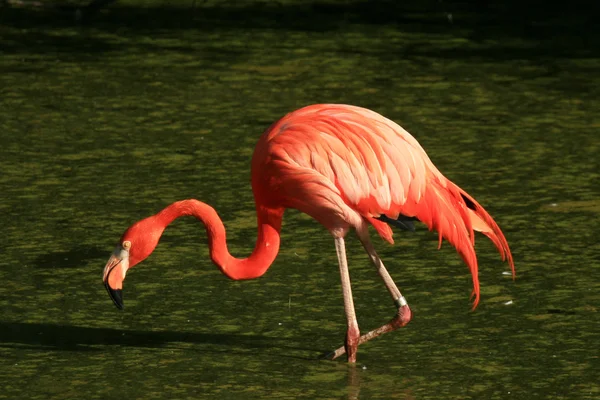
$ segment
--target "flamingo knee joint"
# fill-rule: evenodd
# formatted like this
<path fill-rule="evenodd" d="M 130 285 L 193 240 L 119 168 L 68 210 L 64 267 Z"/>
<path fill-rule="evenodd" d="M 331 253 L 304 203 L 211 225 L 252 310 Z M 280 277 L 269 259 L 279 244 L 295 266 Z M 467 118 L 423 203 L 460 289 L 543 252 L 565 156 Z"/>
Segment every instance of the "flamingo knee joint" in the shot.
<path fill-rule="evenodd" d="M 394 303 L 398 309 L 404 306 L 408 305 L 408 304 L 404 296 L 401 296 L 395 300 Z"/>

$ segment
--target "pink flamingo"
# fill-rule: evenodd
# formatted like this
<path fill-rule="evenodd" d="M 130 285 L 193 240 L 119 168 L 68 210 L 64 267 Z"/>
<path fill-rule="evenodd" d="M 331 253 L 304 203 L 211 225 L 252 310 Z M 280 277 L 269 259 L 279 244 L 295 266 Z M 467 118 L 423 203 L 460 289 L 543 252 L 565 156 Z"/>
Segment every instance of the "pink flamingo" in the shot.
<path fill-rule="evenodd" d="M 294 208 L 311 216 L 327 228 L 334 238 L 340 273 L 347 327 L 345 345 L 330 354 L 331 360 L 345 353 L 349 362 L 355 363 L 358 345 L 382 334 L 404 326 L 411 320 L 412 314 L 407 302 L 392 279 L 369 239 L 368 226 L 373 226 L 382 238 L 393 244 L 391 225 L 413 230 L 412 220 L 417 220 L 438 231 L 440 246 L 443 237 L 452 244 L 470 269 L 473 283 L 473 310 L 479 302 L 478 266 L 474 245 L 474 231 L 481 232 L 490 238 L 515 275 L 513 259 L 506 239 L 494 220 L 476 200 L 441 174 L 415 139 L 396 123 L 368 109 L 347 105 L 320 104 L 304 107 L 285 116 L 271 126 L 260 138 L 252 158 L 252 186 L 257 213 L 258 237 L 254 250 L 248 258 L 238 260 L 228 252 L 224 225 L 214 209 L 205 203 L 192 199 L 175 202 L 156 214 L 137 222 L 125 231 L 104 269 L 103 281 L 117 308 L 123 309 L 122 283 L 128 270 L 148 257 L 154 250 L 165 228 L 175 219 L 182 216 L 193 216 L 201 221 L 206 229 L 211 259 L 226 276 L 235 280 L 258 278 L 264 274 L 277 256 L 280 244 L 280 231 L 284 209 Z M 344 237 L 351 228 L 355 230 L 372 263 L 382 279 L 398 310 L 390 322 L 361 336 L 355 313 L 345 249 Z"/>

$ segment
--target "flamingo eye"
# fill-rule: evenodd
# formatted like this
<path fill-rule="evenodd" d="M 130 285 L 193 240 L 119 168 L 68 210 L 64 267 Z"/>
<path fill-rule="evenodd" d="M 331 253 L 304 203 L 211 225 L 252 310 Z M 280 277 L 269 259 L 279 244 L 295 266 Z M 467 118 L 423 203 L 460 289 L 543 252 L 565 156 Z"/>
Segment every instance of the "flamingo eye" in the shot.
<path fill-rule="evenodd" d="M 122 246 L 125 250 L 129 250 L 131 247 L 131 242 L 129 241 L 124 241 L 122 244 Z"/>

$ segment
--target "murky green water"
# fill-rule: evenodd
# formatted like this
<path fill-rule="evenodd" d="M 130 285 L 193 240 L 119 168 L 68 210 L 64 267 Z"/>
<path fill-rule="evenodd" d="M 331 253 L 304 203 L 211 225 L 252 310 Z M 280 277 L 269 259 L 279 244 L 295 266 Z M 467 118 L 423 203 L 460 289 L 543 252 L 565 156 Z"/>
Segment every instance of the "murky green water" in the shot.
<path fill-rule="evenodd" d="M 507 7 L 485 9 L 434 2 L 414 7 L 387 2 L 227 2 L 181 3 L 185 8 L 143 9 L 125 2 L 79 28 L 69 15 L 0 9 L 0 282 L 0 398 L 55 399 L 253 398 L 470 399 L 591 399 L 600 397 L 600 320 L 598 314 L 600 278 L 600 39 L 588 29 L 593 23 L 567 9 L 533 11 Z M 406 328 L 360 347 L 358 367 L 316 358 L 341 344 L 346 331 L 333 241 L 321 226 L 292 210 L 285 215 L 281 253 L 269 272 L 258 281 L 232 282 L 223 277 L 209 261 L 202 228 L 192 219 L 177 220 L 167 231 L 153 256 L 129 273 L 125 288 L 126 311 L 116 310 L 101 284 L 101 270 L 119 235 L 130 224 L 176 200 L 195 197 L 214 205 L 227 224 L 233 254 L 246 255 L 254 245 L 254 219 L 248 167 L 255 140 L 272 121 L 304 104 L 339 101 L 369 107 L 397 121 L 416 136 L 442 171 L 483 203 L 502 226 L 514 252 L 519 279 L 513 284 L 491 245 L 482 236 L 478 243 L 483 301 L 475 312 L 469 312 L 470 275 L 448 244 L 436 252 L 437 236 L 421 228 L 414 234 L 397 233 L 397 246 L 376 245 L 414 310 L 414 319 Z M 364 332 L 387 321 L 394 311 L 385 289 L 352 236 L 348 244 L 359 322 Z"/>

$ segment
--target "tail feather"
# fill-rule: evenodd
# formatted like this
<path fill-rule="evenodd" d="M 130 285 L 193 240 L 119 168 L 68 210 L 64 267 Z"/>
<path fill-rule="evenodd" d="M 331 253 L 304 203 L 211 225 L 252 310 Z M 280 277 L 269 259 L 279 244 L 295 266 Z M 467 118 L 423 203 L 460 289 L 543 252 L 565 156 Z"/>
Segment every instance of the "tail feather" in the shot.
<path fill-rule="evenodd" d="M 511 269 L 513 280 L 516 276 L 513 258 L 507 241 L 502 231 L 495 221 L 477 201 L 457 186 L 453 184 L 460 192 L 462 197 L 466 198 L 474 205 L 474 209 L 469 209 L 470 216 L 474 229 L 486 235 L 494 244 L 501 256 L 503 261 L 507 261 Z"/>
<path fill-rule="evenodd" d="M 512 255 L 508 244 L 502 232 L 494 220 L 481 205 L 466 192 L 448 180 L 444 181 L 435 179 L 430 181 L 423 198 L 418 202 L 408 203 L 403 206 L 403 213 L 407 215 L 414 215 L 422 222 L 426 224 L 430 230 L 438 230 L 441 247 L 442 237 L 449 241 L 455 248 L 469 269 L 472 276 L 473 288 L 471 297 L 473 301 L 473 310 L 477 307 L 480 297 L 480 288 L 478 276 L 478 264 L 474 244 L 474 231 L 478 231 L 486 235 L 494 244 L 501 256 L 503 261 L 508 260 L 514 279 L 515 273 Z"/>

